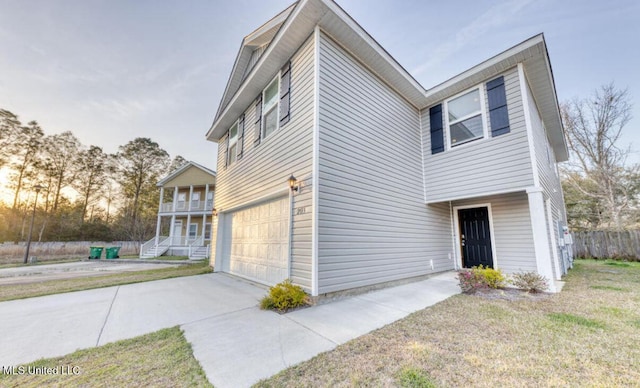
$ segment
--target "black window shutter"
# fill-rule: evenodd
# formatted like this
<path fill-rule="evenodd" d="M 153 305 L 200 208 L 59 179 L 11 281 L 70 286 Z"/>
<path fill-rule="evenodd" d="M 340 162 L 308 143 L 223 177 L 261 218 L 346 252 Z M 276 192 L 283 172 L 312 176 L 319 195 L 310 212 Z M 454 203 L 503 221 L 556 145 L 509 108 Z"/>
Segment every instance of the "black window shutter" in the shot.
<path fill-rule="evenodd" d="M 245 116 L 246 115 L 242 114 L 239 119 L 238 122 L 238 129 L 239 137 L 238 141 L 239 149 L 237 157 L 238 160 L 242 158 L 243 156 L 244 147 L 245 125 Z"/>
<path fill-rule="evenodd" d="M 510 131 L 506 95 L 504 81 L 504 77 L 502 76 L 486 83 L 488 99 L 490 119 L 491 133 L 493 137 L 509 133 Z"/>
<path fill-rule="evenodd" d="M 254 144 L 256 145 L 260 144 L 261 138 L 261 134 L 262 112 L 262 95 L 261 93 L 258 97 L 255 107 L 256 118 L 255 123 L 255 137 Z"/>
<path fill-rule="evenodd" d="M 282 126 L 289 122 L 290 118 L 290 98 L 291 64 L 290 60 L 281 70 L 280 95 L 280 107 L 279 105 L 280 113 L 280 126 Z"/>
<path fill-rule="evenodd" d="M 436 154 L 444 151 L 444 137 L 443 124 L 442 107 L 442 103 L 433 107 L 431 107 L 429 112 L 430 116 L 430 128 L 431 146 L 431 150 L 432 154 Z"/>

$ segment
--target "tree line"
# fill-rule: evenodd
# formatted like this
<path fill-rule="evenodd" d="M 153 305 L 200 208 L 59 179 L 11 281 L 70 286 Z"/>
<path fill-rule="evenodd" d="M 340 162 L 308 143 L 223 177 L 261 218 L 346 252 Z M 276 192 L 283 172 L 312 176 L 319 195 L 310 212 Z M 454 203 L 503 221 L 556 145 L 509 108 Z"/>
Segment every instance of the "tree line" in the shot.
<path fill-rule="evenodd" d="M 0 241 L 22 241 L 26 240 L 36 195 L 38 195 L 33 236 L 34 241 L 113 240 L 132 240 L 143 241 L 155 233 L 159 194 L 156 184 L 161 177 L 180 167 L 186 160 L 178 155 L 173 158 L 155 142 L 148 138 L 136 138 L 119 147 L 115 154 L 106 153 L 101 147 L 94 145 L 84 146 L 71 131 L 47 135 L 35 120 L 23 124 L 15 113 L 0 108 L 0 169 L 7 174 L 8 184 L 3 189 L 12 195 L 0 202 Z"/>

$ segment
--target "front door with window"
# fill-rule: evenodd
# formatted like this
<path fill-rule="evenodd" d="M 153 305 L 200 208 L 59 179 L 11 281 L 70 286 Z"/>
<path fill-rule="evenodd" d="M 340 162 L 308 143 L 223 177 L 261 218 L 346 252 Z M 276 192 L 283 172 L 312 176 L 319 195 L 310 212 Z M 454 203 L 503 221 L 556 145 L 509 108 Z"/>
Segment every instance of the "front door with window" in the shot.
<path fill-rule="evenodd" d="M 458 216 L 460 232 L 460 247 L 463 266 L 466 268 L 482 265 L 488 267 L 493 268 L 493 258 L 490 231 L 488 207 L 477 207 L 479 208 L 462 209 L 458 210 Z"/>

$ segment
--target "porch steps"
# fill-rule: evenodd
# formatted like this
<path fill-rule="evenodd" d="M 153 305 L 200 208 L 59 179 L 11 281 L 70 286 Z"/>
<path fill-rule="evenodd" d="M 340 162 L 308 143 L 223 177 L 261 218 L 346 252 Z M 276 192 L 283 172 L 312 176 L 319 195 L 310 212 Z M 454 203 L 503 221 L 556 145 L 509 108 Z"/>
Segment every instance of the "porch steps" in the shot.
<path fill-rule="evenodd" d="M 158 257 L 164 254 L 169 248 L 169 246 L 165 245 L 154 245 L 147 249 L 143 252 L 141 252 L 140 257 L 142 259 L 146 259 Z"/>
<path fill-rule="evenodd" d="M 201 260 L 205 259 L 209 257 L 209 246 L 197 246 L 199 247 L 194 247 L 189 258 L 189 259 L 194 260 Z"/>

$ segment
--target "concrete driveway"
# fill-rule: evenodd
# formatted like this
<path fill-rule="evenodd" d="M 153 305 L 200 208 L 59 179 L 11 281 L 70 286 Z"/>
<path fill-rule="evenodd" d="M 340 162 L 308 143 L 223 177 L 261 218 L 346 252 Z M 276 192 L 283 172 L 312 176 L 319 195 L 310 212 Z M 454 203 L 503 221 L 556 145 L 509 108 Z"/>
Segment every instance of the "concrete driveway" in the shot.
<path fill-rule="evenodd" d="M 385 289 L 320 305 L 283 315 L 258 309 L 257 303 L 266 293 L 268 289 L 223 274 L 215 273 L 26 299 L 0 303 L 0 332 L 3 336 L 0 351 L 0 365 L 7 366 L 30 362 L 43 357 L 61 356 L 77 350 L 137 336 L 177 325 L 181 326 L 208 378 L 217 387 L 241 387 L 249 385 L 336 346 L 461 292 L 452 273 L 446 273 L 422 281 Z"/>

